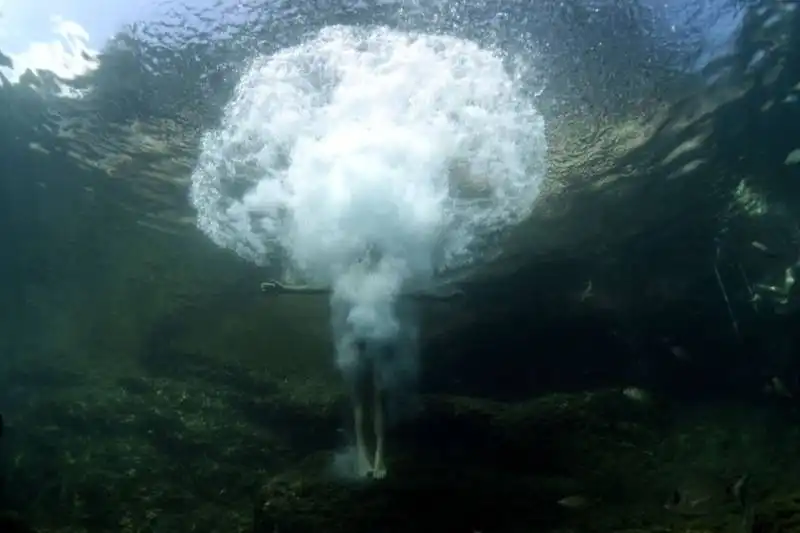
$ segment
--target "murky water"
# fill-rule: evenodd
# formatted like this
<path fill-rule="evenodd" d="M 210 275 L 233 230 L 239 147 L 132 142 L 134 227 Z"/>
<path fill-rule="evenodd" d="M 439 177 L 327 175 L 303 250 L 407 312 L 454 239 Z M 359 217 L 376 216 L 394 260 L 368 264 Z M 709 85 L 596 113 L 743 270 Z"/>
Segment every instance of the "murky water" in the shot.
<path fill-rule="evenodd" d="M 440 508 L 431 520 L 443 530 L 626 529 L 672 523 L 662 504 L 675 494 L 713 494 L 702 506 L 705 527 L 773 525 L 773 507 L 739 509 L 728 488 L 750 472 L 755 497 L 790 502 L 798 466 L 788 459 L 798 440 L 790 420 L 800 391 L 797 326 L 800 247 L 800 5 L 793 1 L 693 0 L 588 1 L 148 1 L 113 3 L 71 0 L 49 7 L 10 1 L 0 4 L 0 203 L 3 251 L 0 261 L 0 411 L 3 415 L 0 511 L 13 510 L 45 531 L 330 531 L 342 505 L 359 509 L 354 490 L 330 483 L 331 456 L 350 443 L 345 394 L 334 362 L 326 296 L 261 296 L 258 282 L 307 269 L 329 284 L 365 239 L 419 258 L 408 278 L 425 279 L 451 265 L 468 266 L 465 299 L 424 304 L 420 312 L 421 409 L 389 450 L 390 472 L 403 472 L 386 493 L 370 491 L 364 517 L 349 530 L 419 530 L 405 520 L 445 493 L 461 503 Z M 381 182 L 361 172 L 360 212 L 374 213 L 370 223 L 341 215 L 337 172 L 355 161 L 381 171 L 409 169 Z M 353 39 L 327 67 L 315 62 L 324 54 L 312 46 L 337 25 L 392 39 Z M 209 171 L 253 172 L 248 183 L 235 183 L 204 212 L 198 185 Z M 292 239 L 255 230 L 254 219 L 282 224 L 297 212 L 318 225 L 290 225 Z M 490 263 L 455 258 L 479 232 L 484 247 L 500 254 Z M 298 98 L 277 102 L 277 79 L 315 102 L 293 114 Z M 343 98 L 325 84 L 343 81 L 370 98 Z M 282 188 L 247 189 L 268 173 L 283 176 Z M 352 224 L 331 239 L 316 238 L 333 221 Z M 713 403 L 689 414 L 677 403 L 700 397 Z M 441 193 L 455 182 L 460 203 L 455 209 Z M 317 194 L 307 176 L 326 176 L 324 194 Z M 475 487 L 508 487 L 502 499 Z M 319 70 L 298 68 L 297 50 Z M 389 132 L 414 150 L 385 142 Z M 525 140 L 531 151 L 502 148 Z M 352 125 L 368 123 L 374 136 Z"/>

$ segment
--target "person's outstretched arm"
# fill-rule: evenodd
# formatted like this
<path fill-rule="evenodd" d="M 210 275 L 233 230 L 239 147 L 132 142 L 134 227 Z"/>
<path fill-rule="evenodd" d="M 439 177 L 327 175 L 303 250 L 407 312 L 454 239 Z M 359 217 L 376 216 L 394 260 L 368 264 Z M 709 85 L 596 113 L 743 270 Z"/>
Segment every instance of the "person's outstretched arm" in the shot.
<path fill-rule="evenodd" d="M 275 294 L 304 294 L 311 295 L 328 294 L 332 291 L 330 288 L 320 287 L 315 287 L 300 285 L 295 286 L 285 285 L 277 281 L 271 280 L 269 281 L 261 282 L 261 291 L 266 293 Z"/>
<path fill-rule="evenodd" d="M 325 287 L 314 287 L 302 285 L 293 286 L 291 285 L 286 285 L 274 280 L 261 282 L 261 291 L 270 294 L 293 294 L 316 295 L 330 294 L 332 289 Z M 440 301 L 453 299 L 461 296 L 465 293 L 459 289 L 445 288 L 434 288 L 436 289 L 417 291 L 403 294 L 402 296 L 423 301 Z"/>
<path fill-rule="evenodd" d="M 404 295 L 416 300 L 427 301 L 442 301 L 451 300 L 463 296 L 464 292 L 458 288 L 446 287 L 438 287 L 431 289 L 412 292 Z"/>

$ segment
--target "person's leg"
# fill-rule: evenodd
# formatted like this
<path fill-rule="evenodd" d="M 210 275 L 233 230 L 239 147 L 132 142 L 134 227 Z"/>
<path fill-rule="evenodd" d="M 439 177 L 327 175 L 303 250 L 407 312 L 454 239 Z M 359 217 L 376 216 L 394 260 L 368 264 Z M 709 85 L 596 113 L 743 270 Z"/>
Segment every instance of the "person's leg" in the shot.
<path fill-rule="evenodd" d="M 373 425 L 376 445 L 374 458 L 373 475 L 376 479 L 381 479 L 385 477 L 387 473 L 384 458 L 385 428 L 385 408 L 383 400 L 383 391 L 377 378 L 374 383 L 373 400 L 374 400 L 373 409 Z"/>
<path fill-rule="evenodd" d="M 373 363 L 372 381 L 373 389 L 373 427 L 376 445 L 373 468 L 375 479 L 383 479 L 387 474 L 385 462 L 386 418 L 386 406 L 385 402 L 386 386 L 386 373 L 392 364 L 394 355 L 394 345 L 383 346 L 381 353 L 376 354 L 377 359 Z"/>
<path fill-rule="evenodd" d="M 362 398 L 358 396 L 353 396 L 353 416 L 355 429 L 356 449 L 356 474 L 360 477 L 369 477 L 373 472 L 373 467 L 369 459 L 368 452 L 363 430 L 364 422 L 364 407 Z"/>
<path fill-rule="evenodd" d="M 351 397 L 356 445 L 356 472 L 359 477 L 368 477 L 373 474 L 373 466 L 370 461 L 364 431 L 364 423 L 365 401 L 369 393 L 369 388 L 367 384 L 371 377 L 366 351 L 365 341 L 355 341 L 354 346 L 356 353 L 355 371 L 352 377 L 351 392 Z"/>

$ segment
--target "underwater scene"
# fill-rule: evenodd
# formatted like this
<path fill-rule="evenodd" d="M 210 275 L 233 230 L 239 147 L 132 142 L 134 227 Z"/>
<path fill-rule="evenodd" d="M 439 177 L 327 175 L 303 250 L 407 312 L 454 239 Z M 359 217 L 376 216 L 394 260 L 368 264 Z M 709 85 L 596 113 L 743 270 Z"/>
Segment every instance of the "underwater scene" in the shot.
<path fill-rule="evenodd" d="M 29 2 L 2 0 L 0 12 L 0 533 L 800 533 L 800 238 L 800 2 L 787 0 L 162 0 Z"/>

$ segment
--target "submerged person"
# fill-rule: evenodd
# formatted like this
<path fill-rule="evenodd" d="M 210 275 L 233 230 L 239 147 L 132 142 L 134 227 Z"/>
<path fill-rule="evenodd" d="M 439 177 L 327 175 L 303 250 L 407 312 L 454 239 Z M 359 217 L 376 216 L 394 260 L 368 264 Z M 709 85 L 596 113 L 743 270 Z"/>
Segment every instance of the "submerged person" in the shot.
<path fill-rule="evenodd" d="M 403 342 L 407 341 L 402 332 L 398 338 L 380 338 L 356 333 L 353 328 L 347 325 L 347 314 L 352 308 L 352 304 L 337 299 L 330 288 L 304 286 L 289 286 L 273 280 L 261 283 L 261 291 L 271 294 L 287 294 L 330 295 L 334 326 L 334 330 L 339 332 L 336 339 L 336 350 L 337 364 L 342 372 L 350 395 L 356 450 L 356 473 L 359 477 L 381 479 L 386 476 L 385 445 L 387 418 L 387 399 L 390 387 L 397 387 L 395 372 L 402 367 L 400 350 Z M 400 299 L 425 300 L 448 300 L 464 295 L 460 290 L 437 289 L 400 294 Z M 371 414 L 371 418 L 375 449 L 373 454 L 369 453 L 365 428 L 369 423 L 367 414 Z M 396 302 L 390 302 L 394 307 Z"/>
<path fill-rule="evenodd" d="M 386 476 L 386 468 L 384 459 L 386 406 L 386 382 L 381 376 L 381 368 L 388 363 L 387 359 L 393 356 L 394 348 L 391 343 L 370 341 L 360 338 L 343 338 L 337 349 L 337 356 L 340 360 L 350 355 L 350 364 L 340 365 L 346 381 L 351 400 L 356 450 L 355 465 L 356 474 L 360 477 L 370 477 L 380 480 Z M 365 431 L 368 409 L 371 409 L 373 434 L 375 448 L 372 461 L 370 458 Z"/>

